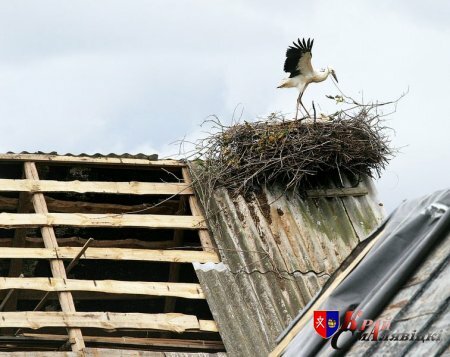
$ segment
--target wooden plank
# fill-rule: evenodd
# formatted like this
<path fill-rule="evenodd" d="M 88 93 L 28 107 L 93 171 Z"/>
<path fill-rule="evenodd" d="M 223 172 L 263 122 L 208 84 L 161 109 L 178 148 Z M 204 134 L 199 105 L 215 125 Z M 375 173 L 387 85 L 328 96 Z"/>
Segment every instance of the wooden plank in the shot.
<path fill-rule="evenodd" d="M 199 230 L 199 236 L 202 246 L 205 251 L 213 252 L 217 253 L 213 244 L 210 236 L 205 222 L 203 229 Z M 189 196 L 189 205 L 193 216 L 199 217 L 204 221 L 206 220 L 203 216 L 202 210 L 195 194 L 191 196 Z M 190 175 L 189 170 L 186 166 L 182 170 L 182 175 L 185 183 L 192 186 L 192 179 Z"/>
<path fill-rule="evenodd" d="M 0 213 L 0 228 L 20 228 L 31 227 L 54 226 L 98 227 L 125 227 L 148 228 L 185 229 L 202 229 L 206 227 L 203 217 L 195 216 L 182 216 L 135 214 L 87 214 L 75 213 L 71 214 L 65 213 L 39 213 L 33 214 Z"/>
<path fill-rule="evenodd" d="M 149 338 L 127 337 L 116 337 L 94 336 L 84 336 L 85 341 L 90 343 L 105 344 L 136 346 L 161 347 L 173 349 L 173 348 L 203 350 L 209 350 L 224 351 L 225 349 L 222 341 L 206 340 L 197 340 L 166 338 Z M 31 340 L 44 341 L 67 341 L 67 335 L 44 334 L 24 333 L 20 336 Z"/>
<path fill-rule="evenodd" d="M 0 357 L 47 357 L 51 355 L 51 356 L 58 357 L 79 357 L 83 356 L 83 355 L 76 352 L 72 352 L 50 351 L 52 352 L 46 351 L 29 351 L 27 352 L 23 351 L 19 352 L 15 351 L 16 352 L 0 352 Z"/>
<path fill-rule="evenodd" d="M 41 227 L 41 234 L 43 238 L 45 247 L 48 249 L 54 249 L 58 248 L 58 245 L 55 233 L 52 227 Z M 75 307 L 73 298 L 70 292 L 58 292 L 59 301 L 62 311 L 66 313 L 75 312 Z M 83 350 L 85 346 L 82 335 L 81 330 L 72 328 L 68 330 L 71 343 L 71 347 L 73 351 L 78 351 Z M 48 211 L 44 196 L 42 193 L 37 193 L 32 195 L 32 201 L 36 213 L 46 217 Z M 67 277 L 63 261 L 58 259 L 53 259 L 49 261 L 53 277 L 63 279 L 67 279 Z M 36 166 L 33 162 L 24 162 L 24 168 L 25 178 L 35 180 L 40 180 Z"/>
<path fill-rule="evenodd" d="M 87 348 L 83 351 L 84 357 L 98 357 L 102 356 L 115 357 L 168 357 L 169 355 L 164 352 L 149 351 L 133 350 L 126 350 L 122 349 L 118 350 L 117 349 L 99 348 Z M 175 352 L 175 356 L 179 355 Z"/>
<path fill-rule="evenodd" d="M 82 255 L 81 259 L 119 260 L 151 261 L 164 262 L 191 263 L 196 262 L 203 263 L 210 262 L 217 263 L 221 261 L 214 252 L 198 251 L 170 250 L 155 250 L 139 249 L 117 248 L 90 248 Z M 80 248 L 76 247 L 56 247 L 52 249 L 48 248 L 15 248 L 5 247 L 0 250 L 0 258 L 7 259 L 17 259 L 21 258 L 32 259 L 73 259 L 78 253 Z"/>
<path fill-rule="evenodd" d="M 306 193 L 308 198 L 316 198 L 327 197 L 331 198 L 336 197 L 359 196 L 363 196 L 369 194 L 368 190 L 364 187 L 353 187 L 349 188 L 339 188 L 325 189 L 321 189 L 307 190 Z"/>
<path fill-rule="evenodd" d="M 8 275 L 10 277 L 16 277 L 20 275 L 23 271 L 23 259 L 15 259 L 10 262 L 10 265 Z M 12 241 L 12 247 L 25 247 L 26 229 L 19 228 L 15 230 L 14 237 Z M 28 193 L 21 192 L 19 196 L 17 209 L 17 213 L 23 213 L 28 211 L 30 197 Z M 15 311 L 17 308 L 17 295 L 15 292 L 11 292 L 11 296 L 3 308 L 4 311 Z M 10 331 L 4 331 L 4 333 L 8 333 Z"/>
<path fill-rule="evenodd" d="M 154 207 L 148 204 L 128 205 L 108 203 L 88 202 L 80 201 L 60 200 L 45 196 L 45 198 L 49 211 L 60 213 L 124 213 L 144 210 L 148 214 L 175 214 L 179 204 L 178 200 L 169 200 Z M 5 211 L 16 210 L 18 199 L 8 197 L 0 196 L 0 211 Z"/>
<path fill-rule="evenodd" d="M 269 355 L 269 357 L 276 357 L 281 356 L 291 341 L 301 330 L 313 316 L 313 311 L 319 309 L 320 306 L 341 282 L 345 279 L 367 254 L 383 235 L 383 230 L 381 230 L 354 259 L 342 273 L 338 275 L 334 281 L 330 285 L 308 308 L 307 312 L 295 324 L 291 329 L 283 338 Z"/>
<path fill-rule="evenodd" d="M 91 247 L 114 248 L 134 248 L 157 249 L 166 249 L 175 247 L 174 242 L 169 240 L 163 241 L 151 241 L 128 238 L 130 239 L 106 240 L 94 240 L 90 245 Z M 69 246 L 80 247 L 86 243 L 87 239 L 79 237 L 69 237 L 65 238 L 58 238 L 58 243 L 60 247 L 65 247 Z M 43 239 L 38 237 L 26 237 L 24 247 L 31 248 L 39 248 L 44 247 Z M 12 238 L 0 238 L 0 247 L 12 247 Z"/>
<path fill-rule="evenodd" d="M 7 210 L 12 210 L 16 211 L 18 200 L 19 199 L 15 198 L 0 196 L 0 210 L 4 211 Z"/>
<path fill-rule="evenodd" d="M 171 263 L 169 269 L 168 282 L 175 282 L 179 280 L 180 264 Z M 176 298 L 171 297 L 167 297 L 165 301 L 163 313 L 171 312 L 175 312 Z M 173 242 L 175 247 L 180 247 L 183 242 L 184 231 L 180 230 L 175 230 L 173 236 Z M 179 203 L 178 214 L 185 213 L 186 207 L 187 202 L 186 202 L 185 198 L 181 198 Z M 160 337 L 166 337 L 165 335 Z"/>
<path fill-rule="evenodd" d="M 98 357 L 102 356 L 115 357 L 169 357 L 170 351 L 168 355 L 164 352 L 149 351 L 135 350 L 129 350 L 109 348 L 94 348 L 86 348 L 83 352 L 83 357 Z M 179 356 L 178 353 L 175 353 L 175 356 Z"/>
<path fill-rule="evenodd" d="M 213 320 L 199 320 L 200 328 L 200 330 L 204 331 L 213 332 L 219 332 L 218 327 L 215 321 Z"/>
<path fill-rule="evenodd" d="M 183 162 L 175 160 L 153 160 L 141 159 L 125 158 L 103 157 L 72 156 L 37 154 L 0 154 L 0 161 L 31 161 L 36 162 L 59 163 L 69 163 L 109 165 L 130 166 L 142 166 L 165 167 L 184 167 L 185 165 Z"/>
<path fill-rule="evenodd" d="M 0 290 L 14 289 L 31 290 L 37 290 L 50 292 L 73 291 L 83 291 L 104 293 L 117 294 L 126 294 L 131 293 L 139 295 L 180 297 L 190 299 L 206 299 L 199 284 L 191 283 L 177 283 L 155 282 L 131 281 L 103 280 L 84 280 L 68 279 L 46 278 L 10 278 L 0 277 Z"/>
<path fill-rule="evenodd" d="M 152 296 L 146 295 L 137 295 L 133 292 L 128 294 L 113 294 L 90 292 L 77 291 L 73 291 L 72 295 L 75 300 L 84 300 L 123 300 L 127 301 L 136 300 L 146 300 L 163 299 L 163 297 Z M 43 295 L 41 291 L 27 290 L 16 290 L 18 301 L 32 301 L 36 303 L 41 299 Z M 59 299 L 58 296 L 49 295 L 48 300 L 54 301 Z M 0 299 L 4 298 L 8 291 L 0 291 Z"/>
<path fill-rule="evenodd" d="M 15 292 L 15 290 L 13 287 L 11 290 L 10 288 L 6 295 L 2 302 L 1 300 L 0 307 L 0 311 L 4 311 L 2 310 L 9 311 L 5 309 L 5 308 L 8 303 L 9 299 L 11 299 Z M 23 278 L 25 276 L 22 274 L 20 274 L 19 278 Z M 17 302 L 17 297 L 16 299 L 16 304 Z M 18 279 L 16 278 L 11 278 L 14 279 Z"/>
<path fill-rule="evenodd" d="M 53 311 L 41 312 L 31 312 L 3 312 L 0 321 L 0 328 L 7 327 L 37 329 L 45 327 L 92 328 L 100 328 L 109 330 L 121 328 L 122 329 L 149 329 L 170 331 L 180 333 L 187 331 L 202 331 L 209 332 L 215 324 L 203 321 L 201 326 L 196 316 L 177 313 L 159 314 L 129 313 L 95 312 L 57 312 Z M 203 326 L 206 330 L 199 330 Z"/>
<path fill-rule="evenodd" d="M 191 195 L 193 191 L 190 185 L 183 183 L 142 182 L 111 182 L 89 181 L 58 181 L 50 180 L 10 179 L 0 179 L 0 191 L 11 192 L 15 191 L 36 193 L 37 192 L 65 192 L 88 193 L 98 193 L 119 194 L 140 195 Z"/>
<path fill-rule="evenodd" d="M 154 207 L 150 204 L 129 205 L 108 203 L 89 202 L 77 201 L 60 200 L 45 196 L 48 208 L 50 211 L 58 213 L 72 213 L 76 212 L 81 213 L 123 213 L 141 211 L 145 209 L 145 214 L 173 214 L 176 210 L 178 206 L 178 200 L 174 199 L 168 200 Z"/>

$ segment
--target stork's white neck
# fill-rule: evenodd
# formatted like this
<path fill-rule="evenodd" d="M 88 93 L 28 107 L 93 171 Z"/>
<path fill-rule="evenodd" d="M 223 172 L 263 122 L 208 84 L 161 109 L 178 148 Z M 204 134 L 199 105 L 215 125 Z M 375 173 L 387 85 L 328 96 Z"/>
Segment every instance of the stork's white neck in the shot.
<path fill-rule="evenodd" d="M 328 68 L 326 68 L 323 72 L 321 71 L 315 71 L 313 80 L 315 81 L 313 82 L 320 82 L 324 81 L 328 77 L 330 73 L 330 69 Z"/>

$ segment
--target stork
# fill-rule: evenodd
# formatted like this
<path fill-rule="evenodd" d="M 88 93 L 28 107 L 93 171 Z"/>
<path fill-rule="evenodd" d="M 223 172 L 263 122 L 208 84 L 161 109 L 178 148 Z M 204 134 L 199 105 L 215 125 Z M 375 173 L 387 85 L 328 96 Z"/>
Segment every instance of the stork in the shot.
<path fill-rule="evenodd" d="M 310 116 L 301 100 L 305 90 L 309 84 L 314 82 L 316 83 L 324 81 L 331 74 L 337 83 L 338 81 L 334 69 L 330 66 L 323 70 L 319 71 L 314 70 L 311 64 L 312 53 L 311 52 L 314 40 L 308 39 L 307 41 L 298 39 L 298 43 L 293 42 L 293 46 L 289 46 L 286 53 L 286 59 L 284 65 L 284 71 L 290 73 L 289 78 L 284 79 L 278 87 L 279 88 L 297 88 L 299 92 L 297 103 L 295 119 L 297 119 L 300 104 L 306 112 L 308 116 Z"/>

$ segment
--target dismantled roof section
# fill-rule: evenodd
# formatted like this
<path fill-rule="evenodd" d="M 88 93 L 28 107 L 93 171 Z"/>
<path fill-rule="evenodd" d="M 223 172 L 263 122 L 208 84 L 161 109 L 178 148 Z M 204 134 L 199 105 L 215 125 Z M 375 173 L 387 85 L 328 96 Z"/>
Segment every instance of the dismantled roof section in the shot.
<path fill-rule="evenodd" d="M 171 160 L 158 160 L 154 157 L 110 156 L 78 156 L 22 153 L 0 155 L 0 295 L 0 352 L 27 351 L 33 356 L 59 352 L 65 355 L 82 351 L 89 355 L 136 355 L 132 350 L 156 352 L 151 356 L 172 356 L 223 355 L 224 347 L 193 267 L 192 262 L 219 263 L 220 258 L 213 249 L 205 221 L 191 186 L 188 168 L 182 162 Z"/>
<path fill-rule="evenodd" d="M 190 183 L 198 178 L 182 162 L 149 158 L 31 154 L 0 154 L 0 227 L 0 293 L 4 319 L 1 323 L 0 349 L 4 351 L 84 351 L 88 353 L 112 353 L 119 350 L 125 357 L 131 348 L 143 354 L 151 351 L 165 356 L 209 354 L 236 356 L 265 356 L 276 346 L 276 339 L 317 293 L 346 258 L 383 219 L 383 210 L 370 179 L 365 178 L 357 185 L 358 179 L 343 174 L 310 181 L 309 189 L 300 191 L 278 184 L 253 189 L 244 195 L 223 188 L 216 188 L 205 198 L 203 190 L 195 191 Z M 199 197 L 207 213 L 202 213 Z"/>

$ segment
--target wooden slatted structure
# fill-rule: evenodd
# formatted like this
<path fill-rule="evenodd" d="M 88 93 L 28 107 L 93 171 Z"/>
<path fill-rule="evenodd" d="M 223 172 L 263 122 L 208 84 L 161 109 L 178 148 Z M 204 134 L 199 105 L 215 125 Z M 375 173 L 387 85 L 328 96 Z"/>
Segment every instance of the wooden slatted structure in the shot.
<path fill-rule="evenodd" d="M 192 266 L 193 262 L 220 262 L 207 228 L 205 219 L 195 196 L 189 171 L 183 162 L 172 160 L 151 160 L 139 158 L 67 156 L 40 154 L 0 154 L 0 351 L 69 351 L 78 352 L 101 348 L 120 348 L 130 346 L 147 351 L 187 351 L 216 352 L 224 350 L 219 334 Z"/>

